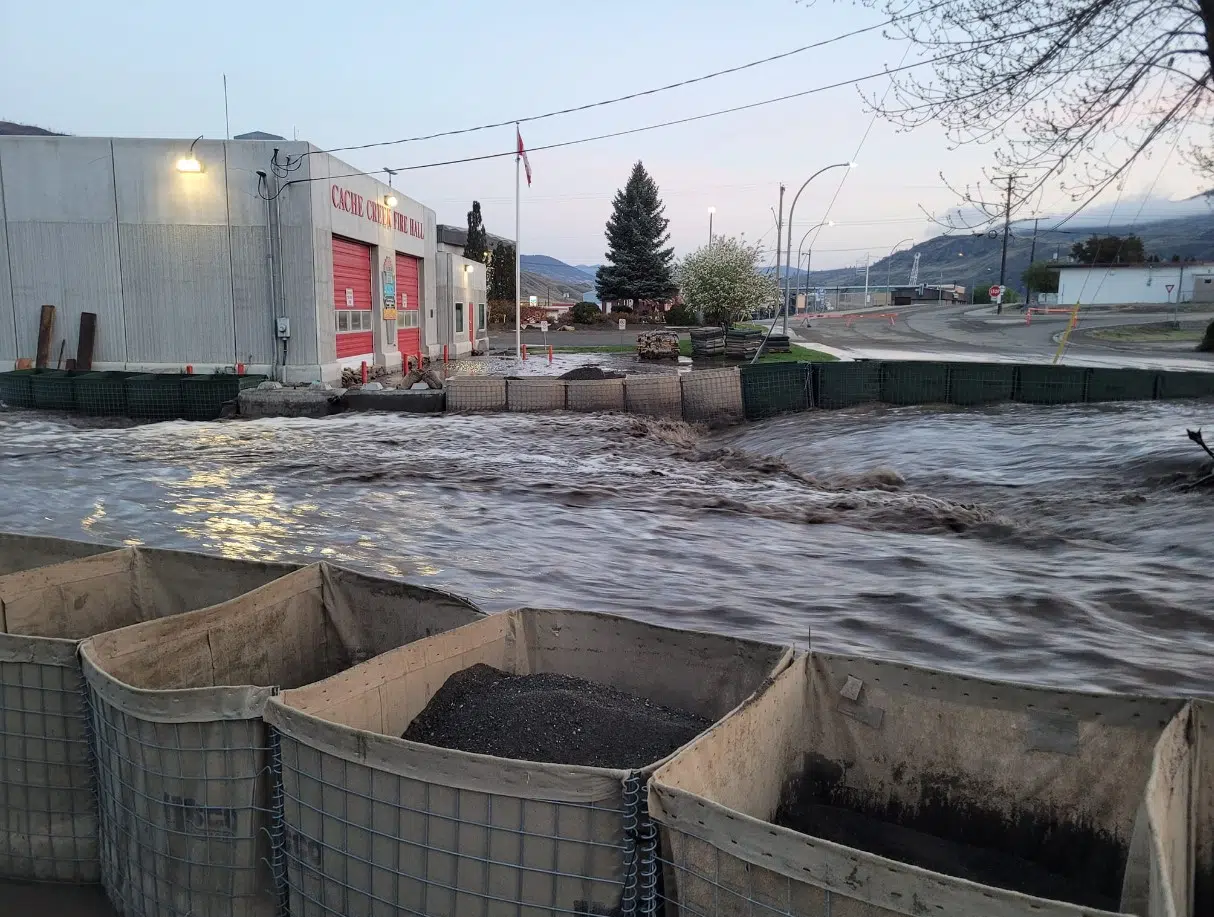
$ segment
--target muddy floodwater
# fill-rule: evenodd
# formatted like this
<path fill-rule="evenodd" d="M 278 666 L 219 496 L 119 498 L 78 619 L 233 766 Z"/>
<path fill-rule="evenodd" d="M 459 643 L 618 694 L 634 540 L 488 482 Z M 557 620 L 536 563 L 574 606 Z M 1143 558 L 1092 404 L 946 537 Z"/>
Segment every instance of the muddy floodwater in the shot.
<path fill-rule="evenodd" d="M 620 416 L 504 415 L 470 417 L 340 416 L 325 421 L 289 420 L 96 428 L 45 415 L 0 412 L 0 529 L 197 550 L 257 559 L 327 559 L 448 588 L 495 610 L 527 604 L 605 610 L 666 624 L 878 655 L 959 671 L 1069 687 L 1188 693 L 1208 692 L 1213 675 L 1214 490 L 1185 491 L 1202 467 L 1201 454 L 1185 437 L 1185 426 L 1214 426 L 1214 406 L 1207 402 L 1044 408 L 1010 405 L 979 411 L 901 409 L 805 414 L 714 432 Z"/>

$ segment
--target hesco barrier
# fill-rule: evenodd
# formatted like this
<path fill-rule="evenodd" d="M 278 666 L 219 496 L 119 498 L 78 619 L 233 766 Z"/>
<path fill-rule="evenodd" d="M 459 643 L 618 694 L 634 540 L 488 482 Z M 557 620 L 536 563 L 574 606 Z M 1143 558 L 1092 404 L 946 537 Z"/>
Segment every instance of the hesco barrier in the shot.
<path fill-rule="evenodd" d="M 1195 702 L 1198 728 L 1196 734 L 1197 747 L 1199 751 L 1195 781 L 1194 813 L 1196 822 L 1195 843 L 1195 876 L 1192 914 L 1197 915 L 1214 914 L 1214 701 L 1205 700 Z"/>
<path fill-rule="evenodd" d="M 507 410 L 507 383 L 505 377 L 459 376 L 448 379 L 445 384 L 447 394 L 446 401 L 446 409 L 450 412 L 494 412 Z"/>
<path fill-rule="evenodd" d="M 880 400 L 888 404 L 899 405 L 944 404 L 949 402 L 950 382 L 950 368 L 948 364 L 927 362 L 887 362 L 882 364 L 880 391 Z"/>
<path fill-rule="evenodd" d="M 662 418 L 681 418 L 683 409 L 682 394 L 680 379 L 675 375 L 632 375 L 625 379 L 625 396 L 626 410 L 630 413 Z"/>
<path fill-rule="evenodd" d="M 684 419 L 690 422 L 736 422 L 745 418 L 739 368 L 699 371 L 683 374 L 680 378 L 682 389 L 682 414 Z"/>
<path fill-rule="evenodd" d="M 116 546 L 47 537 L 31 536 L 0 532 L 0 576 L 116 550 Z"/>
<path fill-rule="evenodd" d="M 1157 396 L 1162 399 L 1204 397 L 1214 395 L 1214 373 L 1182 371 L 1160 371 Z"/>
<path fill-rule="evenodd" d="M 1086 401 L 1093 402 L 1154 400 L 1157 396 L 1159 373 L 1153 370 L 1135 369 L 1092 368 L 1088 372 Z"/>
<path fill-rule="evenodd" d="M 1015 392 L 1016 366 L 1012 364 L 989 364 L 962 362 L 947 363 L 949 387 L 948 402 L 955 405 L 968 406 L 1011 401 Z"/>
<path fill-rule="evenodd" d="M 566 611 L 516 610 L 404 647 L 320 683 L 271 698 L 264 715 L 280 738 L 290 915 L 298 917 L 317 915 L 421 915 L 509 914 L 562 915 L 656 914 L 658 905 L 656 832 L 644 812 L 644 778 L 659 762 L 635 772 L 504 759 L 430 746 L 398 738 L 451 674 L 481 662 L 516 674 L 554 672 L 589 679 L 715 720 L 725 717 L 789 664 L 791 652 L 782 647 L 714 635 L 672 630 L 612 616 Z"/>
<path fill-rule="evenodd" d="M 122 626 L 228 599 L 290 571 L 293 567 L 232 561 L 213 557 L 129 548 L 0 576 L 0 725 L 0 878 L 92 883 L 99 880 L 96 796 L 93 786 L 84 693 L 76 647 L 81 639 Z"/>
<path fill-rule="evenodd" d="M 566 381 L 554 378 L 536 378 L 532 379 L 507 379 L 507 410 L 514 412 L 533 412 L 558 411 L 566 409 Z"/>
<path fill-rule="evenodd" d="M 73 379 L 78 373 L 59 370 L 49 370 L 37 373 L 30 377 L 30 382 L 33 407 L 41 410 L 74 411 Z"/>
<path fill-rule="evenodd" d="M 855 362 L 837 362 L 814 364 L 814 406 L 826 409 L 836 409 L 868 404 L 881 400 L 881 364 L 876 362 L 859 361 Z"/>
<path fill-rule="evenodd" d="M 1062 365 L 1022 365 L 1017 367 L 1017 382 L 1013 400 L 1035 404 L 1062 404 L 1081 403 L 1087 400 L 1087 383 L 1089 370 L 1082 367 Z"/>
<path fill-rule="evenodd" d="M 87 372 L 73 378 L 73 393 L 76 410 L 87 415 L 98 416 L 121 416 L 127 414 L 125 380 L 135 373 L 117 371 Z"/>
<path fill-rule="evenodd" d="M 607 379 L 605 380 L 591 380 L 571 381 L 567 382 L 567 406 L 569 411 L 586 412 L 622 412 L 625 408 L 624 379 Z"/>
<path fill-rule="evenodd" d="M 224 404 L 236 400 L 241 390 L 255 387 L 266 380 L 266 376 L 253 374 L 240 375 L 219 373 L 215 374 L 185 376 L 181 383 L 181 395 L 182 415 L 186 420 L 205 421 L 217 419 Z"/>
<path fill-rule="evenodd" d="M 86 640 L 79 649 L 90 698 L 99 792 L 101 873 L 109 895 L 124 917 L 249 917 L 281 913 L 283 845 L 277 747 L 270 743 L 260 716 L 267 700 L 281 687 L 292 688 L 320 680 L 388 649 L 481 618 L 474 605 L 445 593 L 317 564 L 293 572 L 238 598 L 200 611 L 134 625 Z"/>
<path fill-rule="evenodd" d="M 741 367 L 741 390 L 746 420 L 756 420 L 784 413 L 803 411 L 811 407 L 811 365 L 806 363 L 772 363 L 768 364 L 748 364 Z"/>
<path fill-rule="evenodd" d="M 1197 706 L 1183 701 L 1063 692 L 973 679 L 871 660 L 813 654 L 800 659 L 752 703 L 686 748 L 653 775 L 648 808 L 661 828 L 667 914 L 706 917 L 741 914 L 872 917 L 922 914 L 1069 917 L 1116 911 L 1147 917 L 1179 917 L 1191 911 L 1193 722 Z M 1081 905 L 957 878 L 941 870 L 988 867 L 963 845 L 998 849 L 1011 884 L 1026 883 L 1047 868 L 1069 897 L 1094 899 Z M 846 844 L 856 837 L 892 847 L 921 865 L 912 866 Z M 770 822 L 777 814 L 825 832 L 811 836 Z"/>
<path fill-rule="evenodd" d="M 162 421 L 180 418 L 183 414 L 181 387 L 185 375 L 172 373 L 160 374 L 149 373 L 130 376 L 124 382 L 128 416 L 137 419 Z"/>
<path fill-rule="evenodd" d="M 31 383 L 32 377 L 38 370 L 19 370 L 0 373 L 0 402 L 12 408 L 33 408 L 33 401 Z"/>

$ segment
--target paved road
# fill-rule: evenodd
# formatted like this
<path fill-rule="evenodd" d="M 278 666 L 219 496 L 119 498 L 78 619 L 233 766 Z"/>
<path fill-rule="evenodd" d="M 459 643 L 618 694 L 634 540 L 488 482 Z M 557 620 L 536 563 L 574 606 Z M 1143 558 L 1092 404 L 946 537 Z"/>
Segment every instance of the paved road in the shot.
<path fill-rule="evenodd" d="M 797 335 L 808 343 L 819 342 L 837 350 L 868 357 L 906 356 L 912 353 L 953 358 L 1042 361 L 1052 360 L 1058 346 L 1059 335 L 1065 330 L 1070 315 L 1034 315 L 1030 324 L 1015 307 L 998 316 L 991 310 L 971 305 L 930 305 L 898 308 L 895 322 L 872 315 L 857 319 L 849 328 L 847 318 L 810 319 L 806 328 L 800 319 L 796 326 Z M 1127 344 L 1123 342 L 1104 342 L 1082 335 L 1074 335 L 1066 355 L 1067 362 L 1097 365 L 1137 365 L 1214 370 L 1214 355 L 1197 353 L 1189 343 Z M 1156 322 L 1169 318 L 1162 312 L 1081 313 L 1080 329 L 1089 329 Z M 1214 320 L 1214 313 L 1186 313 L 1181 317 L 1188 323 Z"/>

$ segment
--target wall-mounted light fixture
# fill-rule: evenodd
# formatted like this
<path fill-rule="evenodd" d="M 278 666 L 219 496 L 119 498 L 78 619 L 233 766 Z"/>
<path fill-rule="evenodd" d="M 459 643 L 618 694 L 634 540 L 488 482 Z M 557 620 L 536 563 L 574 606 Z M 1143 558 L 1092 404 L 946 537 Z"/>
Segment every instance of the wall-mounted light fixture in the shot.
<path fill-rule="evenodd" d="M 202 134 L 191 143 L 188 155 L 177 160 L 176 167 L 177 171 L 184 173 L 198 173 L 203 171 L 203 167 L 199 160 L 194 156 L 194 148 L 198 141 L 202 139 Z"/>
<path fill-rule="evenodd" d="M 383 197 L 384 205 L 390 209 L 396 208 L 398 204 L 398 200 L 392 192 L 392 184 L 393 178 L 398 170 L 394 170 L 384 167 L 384 171 L 388 176 L 389 193 Z"/>

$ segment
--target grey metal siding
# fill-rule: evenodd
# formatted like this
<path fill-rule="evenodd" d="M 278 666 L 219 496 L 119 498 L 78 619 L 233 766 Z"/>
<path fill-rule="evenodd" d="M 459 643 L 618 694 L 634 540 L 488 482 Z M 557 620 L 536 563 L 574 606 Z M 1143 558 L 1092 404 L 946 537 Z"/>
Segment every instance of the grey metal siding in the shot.
<path fill-rule="evenodd" d="M 15 318 L 13 309 L 11 280 L 9 270 L 10 259 L 7 240 L 8 230 L 5 215 L 3 184 L 3 161 L 0 157 L 0 361 L 11 361 L 17 359 L 14 324 Z"/>
<path fill-rule="evenodd" d="M 275 315 L 270 306 L 271 285 L 269 266 L 269 247 L 265 227 L 251 227 L 233 226 L 231 230 L 232 291 L 234 315 L 236 361 L 247 363 L 269 363 L 273 361 L 275 341 L 273 322 Z"/>
<path fill-rule="evenodd" d="M 12 259 L 12 284 L 19 356 L 33 356 L 36 349 L 40 308 L 44 303 L 57 306 L 51 359 L 57 358 L 62 340 L 65 359 L 76 356 L 80 314 L 88 311 L 97 314 L 97 332 L 94 356 L 95 362 L 125 362 L 126 344 L 116 228 L 111 224 L 76 223 L 18 222 L 8 224 L 9 247 Z"/>
<path fill-rule="evenodd" d="M 140 363 L 190 361 L 222 363 L 235 363 L 231 276 L 227 226 L 124 224 L 119 226 L 128 362 Z"/>
<path fill-rule="evenodd" d="M 283 300 L 282 306 L 291 323 L 291 337 L 288 347 L 288 362 L 295 364 L 312 364 L 323 362 L 317 355 L 317 324 L 316 271 L 313 235 L 310 225 L 289 223 L 284 207 L 281 241 Z M 323 314 L 331 320 L 332 302 L 330 298 Z M 323 276 L 331 277 L 331 264 Z M 332 347 L 332 335 L 329 340 Z"/>

